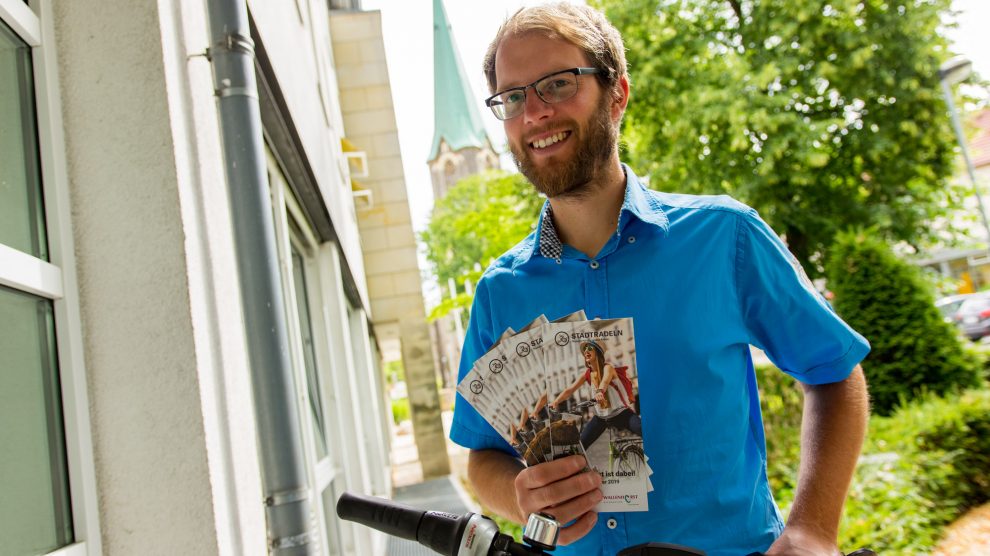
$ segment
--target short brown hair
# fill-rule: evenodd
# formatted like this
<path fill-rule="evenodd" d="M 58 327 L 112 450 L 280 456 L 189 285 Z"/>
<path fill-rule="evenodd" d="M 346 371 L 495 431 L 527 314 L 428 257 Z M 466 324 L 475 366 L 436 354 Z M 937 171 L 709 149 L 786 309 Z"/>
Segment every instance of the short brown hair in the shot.
<path fill-rule="evenodd" d="M 497 92 L 496 61 L 496 52 L 501 42 L 508 37 L 533 32 L 541 33 L 552 39 L 561 39 L 578 47 L 586 53 L 593 66 L 603 71 L 596 75 L 606 89 L 613 91 L 621 76 L 628 79 L 624 45 L 620 34 L 601 12 L 588 6 L 559 2 L 546 5 L 521 9 L 505 21 L 488 47 L 483 63 L 483 68 L 491 94 Z"/>

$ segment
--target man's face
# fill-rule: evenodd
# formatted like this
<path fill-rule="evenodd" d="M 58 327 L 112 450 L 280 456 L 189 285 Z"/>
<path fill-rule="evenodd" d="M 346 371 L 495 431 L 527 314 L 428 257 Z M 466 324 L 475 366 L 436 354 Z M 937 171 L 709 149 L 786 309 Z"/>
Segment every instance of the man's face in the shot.
<path fill-rule="evenodd" d="M 565 195 L 580 195 L 602 172 L 614 152 L 617 139 L 617 117 L 621 112 L 614 109 L 614 100 L 602 87 L 594 75 L 578 76 L 578 92 L 574 97 L 558 103 L 549 104 L 542 101 L 531 88 L 526 91 L 525 110 L 521 115 L 503 122 L 512 155 L 521 171 L 539 191 L 550 197 Z M 583 51 L 573 44 L 533 32 L 504 39 L 496 52 L 497 91 L 525 85 L 551 73 L 576 67 L 590 67 L 591 63 Z"/>

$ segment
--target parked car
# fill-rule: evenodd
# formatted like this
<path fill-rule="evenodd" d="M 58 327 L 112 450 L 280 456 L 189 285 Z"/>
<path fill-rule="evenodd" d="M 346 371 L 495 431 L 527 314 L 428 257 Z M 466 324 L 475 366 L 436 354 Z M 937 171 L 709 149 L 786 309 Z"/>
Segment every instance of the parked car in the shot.
<path fill-rule="evenodd" d="M 980 295 L 971 293 L 969 294 L 960 294 L 947 296 L 936 300 L 935 305 L 940 311 L 945 321 L 954 324 L 956 323 L 954 317 L 962 303 L 967 299 L 974 296 Z"/>
<path fill-rule="evenodd" d="M 963 333 L 972 340 L 978 340 L 986 336 L 990 336 L 990 294 L 975 294 L 963 301 L 953 318 L 960 327 Z"/>

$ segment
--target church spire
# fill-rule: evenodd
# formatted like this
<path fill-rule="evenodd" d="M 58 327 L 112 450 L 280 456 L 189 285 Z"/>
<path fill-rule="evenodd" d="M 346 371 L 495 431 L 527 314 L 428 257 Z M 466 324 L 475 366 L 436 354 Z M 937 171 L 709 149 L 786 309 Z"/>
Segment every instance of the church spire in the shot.
<path fill-rule="evenodd" d="M 433 0 L 434 14 L 434 86 L 435 112 L 434 137 L 428 161 L 435 161 L 440 154 L 441 143 L 445 142 L 451 152 L 470 147 L 481 149 L 490 148 L 490 142 L 479 114 L 475 107 L 470 87 L 458 55 L 451 29 L 442 0 Z"/>

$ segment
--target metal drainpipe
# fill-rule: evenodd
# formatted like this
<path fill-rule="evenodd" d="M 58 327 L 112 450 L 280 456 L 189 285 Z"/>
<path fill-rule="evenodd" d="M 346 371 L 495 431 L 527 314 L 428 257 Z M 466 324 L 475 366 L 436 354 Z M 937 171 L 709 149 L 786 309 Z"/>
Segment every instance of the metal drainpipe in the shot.
<path fill-rule="evenodd" d="M 212 41 L 209 51 L 219 112 L 228 194 L 231 210 L 258 433 L 263 491 L 270 551 L 279 556 L 315 554 L 316 545 L 311 526 L 312 519 L 310 493 L 305 465 L 295 385 L 289 356 L 287 326 L 281 289 L 272 211 L 263 146 L 263 137 L 254 64 L 254 44 L 250 37 L 247 9 L 245 0 L 207 0 Z"/>

